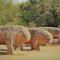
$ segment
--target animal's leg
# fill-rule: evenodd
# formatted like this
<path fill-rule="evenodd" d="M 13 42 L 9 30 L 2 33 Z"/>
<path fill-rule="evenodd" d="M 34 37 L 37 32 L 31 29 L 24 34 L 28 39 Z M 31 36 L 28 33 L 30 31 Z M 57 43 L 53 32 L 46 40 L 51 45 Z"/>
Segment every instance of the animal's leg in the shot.
<path fill-rule="evenodd" d="M 38 43 L 37 45 L 37 50 L 39 51 L 40 50 L 39 45 Z"/>
<path fill-rule="evenodd" d="M 14 38 L 11 33 L 11 31 L 8 35 L 7 43 L 8 53 L 9 54 L 13 54 L 14 47 L 13 44 L 13 40 L 14 42 L 13 38 Z"/>
<path fill-rule="evenodd" d="M 39 47 L 39 45 L 37 41 L 33 41 L 31 48 L 32 46 L 32 50 L 40 50 Z"/>
<path fill-rule="evenodd" d="M 11 54 L 12 56 L 14 48 L 13 45 L 13 40 L 10 40 L 7 42 L 8 54 Z"/>

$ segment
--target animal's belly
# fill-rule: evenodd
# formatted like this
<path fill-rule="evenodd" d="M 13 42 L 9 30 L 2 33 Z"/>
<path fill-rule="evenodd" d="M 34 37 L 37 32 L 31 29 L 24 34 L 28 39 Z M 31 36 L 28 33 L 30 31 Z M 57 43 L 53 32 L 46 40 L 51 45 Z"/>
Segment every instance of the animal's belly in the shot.
<path fill-rule="evenodd" d="M 25 41 L 26 43 L 26 39 L 21 35 L 16 35 L 15 39 L 15 43 L 14 44 L 15 48 L 16 48 L 22 45 L 22 43 L 23 45 Z"/>
<path fill-rule="evenodd" d="M 6 45 L 5 41 L 2 39 L 0 39 L 0 45 Z"/>
<path fill-rule="evenodd" d="M 6 39 L 6 36 L 4 35 L 0 35 L 0 45 L 3 44 L 7 44 L 5 43 Z"/>

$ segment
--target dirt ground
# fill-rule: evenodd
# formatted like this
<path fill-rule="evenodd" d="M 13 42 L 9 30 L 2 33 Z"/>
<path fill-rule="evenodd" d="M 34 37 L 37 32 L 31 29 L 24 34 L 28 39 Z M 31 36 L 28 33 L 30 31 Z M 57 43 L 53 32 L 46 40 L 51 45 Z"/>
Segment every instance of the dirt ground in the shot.
<path fill-rule="evenodd" d="M 53 46 L 49 46 L 51 45 L 47 46 L 42 46 L 40 47 L 40 51 L 24 51 L 16 50 L 14 51 L 14 55 L 5 55 L 4 52 L 3 53 L 1 49 L 3 49 L 1 48 L 6 49 L 6 46 L 0 46 L 0 60 L 60 60 L 60 45 L 55 46 L 57 45 Z"/>

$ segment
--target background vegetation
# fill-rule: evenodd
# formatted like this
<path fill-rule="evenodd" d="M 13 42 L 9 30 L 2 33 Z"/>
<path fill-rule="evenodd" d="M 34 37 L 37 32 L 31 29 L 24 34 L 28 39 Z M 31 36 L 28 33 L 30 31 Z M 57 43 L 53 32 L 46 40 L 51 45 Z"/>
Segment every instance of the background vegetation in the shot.
<path fill-rule="evenodd" d="M 13 3 L 13 0 L 0 0 L 0 25 L 12 24 L 16 25 L 20 25 L 32 27 L 43 26 L 47 26 L 52 27 L 50 26 L 55 27 L 56 27 L 60 26 L 60 0 L 29 0 L 28 2 L 22 3 Z"/>

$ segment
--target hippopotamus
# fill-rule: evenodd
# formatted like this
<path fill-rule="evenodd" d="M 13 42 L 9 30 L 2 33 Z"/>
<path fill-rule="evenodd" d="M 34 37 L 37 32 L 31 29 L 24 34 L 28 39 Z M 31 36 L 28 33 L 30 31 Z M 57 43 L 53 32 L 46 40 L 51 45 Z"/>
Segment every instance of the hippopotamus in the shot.
<path fill-rule="evenodd" d="M 60 43 L 60 28 L 52 27 L 38 27 L 44 29 L 48 31 L 52 34 L 54 39 L 49 43 L 55 43 L 53 42 L 58 43 Z M 55 42 L 55 40 L 56 40 L 56 41 Z"/>
<path fill-rule="evenodd" d="M 1 44 L 7 45 L 8 51 L 7 53 L 9 54 L 13 54 L 13 50 L 18 47 L 20 46 L 21 48 L 21 45 L 25 43 L 26 41 L 30 41 L 31 36 L 27 28 L 23 26 L 18 26 L 13 25 L 9 26 L 0 26 L 0 44 L 3 45 Z"/>
<path fill-rule="evenodd" d="M 28 28 L 29 31 L 31 35 L 31 41 L 30 39 L 32 46 L 32 50 L 39 50 L 39 46 L 41 45 L 45 45 L 49 43 L 49 42 L 53 40 L 53 37 L 51 33 L 46 30 L 45 30 L 41 28 Z"/>
<path fill-rule="evenodd" d="M 58 38 L 60 34 L 60 29 L 59 28 L 51 27 L 39 27 L 46 30 L 50 32 L 53 36 L 53 38 Z"/>

